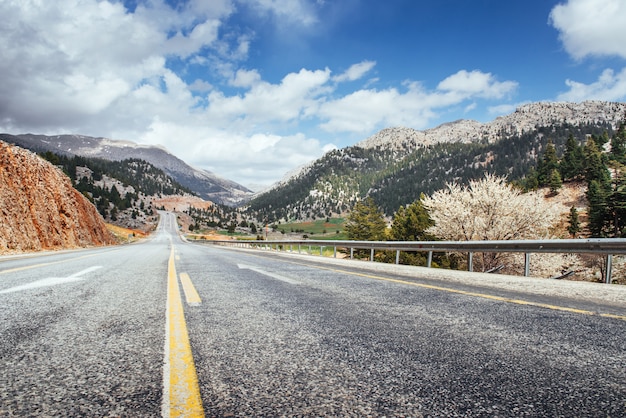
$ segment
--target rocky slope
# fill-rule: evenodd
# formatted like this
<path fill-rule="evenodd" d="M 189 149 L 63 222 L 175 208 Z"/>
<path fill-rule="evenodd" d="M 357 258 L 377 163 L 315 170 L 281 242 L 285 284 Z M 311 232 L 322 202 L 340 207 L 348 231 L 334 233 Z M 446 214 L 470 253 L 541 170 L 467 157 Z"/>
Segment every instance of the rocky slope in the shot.
<path fill-rule="evenodd" d="M 247 205 L 249 216 L 272 221 L 320 218 L 345 214 L 358 199 L 370 195 L 389 217 L 401 206 L 412 202 L 423 193 L 429 194 L 445 186 L 447 182 L 463 183 L 473 178 L 479 178 L 486 172 L 505 177 L 512 181 L 521 179 L 533 168 L 550 139 L 557 148 L 557 152 L 562 153 L 567 138 L 571 135 L 583 145 L 587 136 L 613 132 L 626 118 L 626 103 L 588 101 L 580 103 L 535 103 L 521 106 L 514 112 L 488 123 L 464 120 L 447 123 L 423 132 L 404 127 L 388 128 L 353 146 L 329 152 L 317 160 L 293 172 L 271 188 L 255 196 Z"/>
<path fill-rule="evenodd" d="M 112 244 L 116 241 L 107 229 L 96 209 L 85 197 L 72 187 L 70 180 L 57 168 L 30 152 L 15 146 L 0 141 L 0 253 L 36 251 L 50 249 L 72 248 Z"/>
<path fill-rule="evenodd" d="M 625 118 L 626 110 L 626 103 L 595 101 L 586 101 L 581 103 L 559 102 L 543 102 L 527 104 L 519 107 L 516 111 L 508 115 L 499 117 L 492 122 L 482 123 L 471 120 L 461 120 L 443 124 L 437 127 L 423 131 L 402 127 L 384 129 L 356 145 L 363 148 L 377 148 L 412 151 L 421 146 L 444 142 L 458 142 L 465 143 L 485 140 L 492 142 L 515 135 L 521 135 L 541 127 L 564 123 L 573 125 L 609 123 L 614 128 Z"/>

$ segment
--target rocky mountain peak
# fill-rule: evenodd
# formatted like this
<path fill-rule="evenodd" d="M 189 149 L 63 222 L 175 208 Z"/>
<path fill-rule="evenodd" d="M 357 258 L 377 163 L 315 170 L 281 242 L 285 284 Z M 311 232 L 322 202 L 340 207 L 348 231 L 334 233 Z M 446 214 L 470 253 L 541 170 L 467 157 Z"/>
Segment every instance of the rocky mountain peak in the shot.
<path fill-rule="evenodd" d="M 356 145 L 365 148 L 375 148 L 379 147 L 392 150 L 412 150 L 418 147 L 444 142 L 473 142 L 485 139 L 491 142 L 515 135 L 519 135 L 540 127 L 564 123 L 574 125 L 589 123 L 609 123 L 614 129 L 626 117 L 626 103 L 598 101 L 586 101 L 581 103 L 559 102 L 541 102 L 522 105 L 514 112 L 508 115 L 499 117 L 489 123 L 482 123 L 472 120 L 460 120 L 443 124 L 431 129 L 420 131 L 405 127 L 391 128 L 384 129 Z"/>

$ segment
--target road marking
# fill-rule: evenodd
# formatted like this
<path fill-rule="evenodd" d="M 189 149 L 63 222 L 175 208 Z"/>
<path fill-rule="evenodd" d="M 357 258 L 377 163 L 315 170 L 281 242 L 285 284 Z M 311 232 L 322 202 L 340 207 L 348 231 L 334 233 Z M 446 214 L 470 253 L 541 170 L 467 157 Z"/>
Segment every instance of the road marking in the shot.
<path fill-rule="evenodd" d="M 243 264 L 237 264 L 239 269 L 247 269 L 272 278 L 288 283 L 296 285 L 300 284 L 300 282 L 284 276 L 269 272 L 263 270 L 257 267 L 247 265 Z"/>
<path fill-rule="evenodd" d="M 42 267 L 58 264 L 67 263 L 67 262 L 82 259 L 101 255 L 100 251 L 99 253 L 86 255 L 59 261 L 50 262 L 31 265 L 20 267 L 4 270 L 0 270 L 0 274 L 4 274 L 27 270 Z M 119 251 L 119 248 L 114 250 L 108 250 L 111 251 Z"/>
<path fill-rule="evenodd" d="M 522 300 L 475 292 L 466 291 L 439 286 L 417 283 L 399 279 L 395 279 L 387 277 L 355 272 L 316 265 L 315 268 L 351 275 L 412 286 L 447 292 L 460 294 L 468 296 L 477 297 L 508 303 L 538 307 L 554 310 L 592 316 L 597 316 L 626 321 L 626 316 L 607 313 L 602 313 L 586 310 L 567 307 Z M 310 267 L 312 265 L 293 261 L 283 261 L 288 263 Z"/>
<path fill-rule="evenodd" d="M 164 385 L 162 409 L 162 417 L 204 417 L 204 413 L 195 366 L 191 350 L 182 301 L 177 278 L 175 264 L 174 247 L 172 246 L 168 264 L 168 282 L 164 371 L 163 381 Z"/>
<path fill-rule="evenodd" d="M 85 280 L 82 276 L 93 271 L 100 269 L 103 266 L 94 266 L 65 277 L 52 277 L 39 280 L 29 283 L 22 285 L 17 286 L 0 291 L 0 294 L 16 292 L 25 290 L 29 290 L 42 287 L 47 287 L 67 283 Z"/>
<path fill-rule="evenodd" d="M 187 304 L 192 306 L 196 306 L 201 304 L 201 299 L 192 282 L 190 276 L 186 273 L 180 273 L 179 277 L 184 291 Z"/>

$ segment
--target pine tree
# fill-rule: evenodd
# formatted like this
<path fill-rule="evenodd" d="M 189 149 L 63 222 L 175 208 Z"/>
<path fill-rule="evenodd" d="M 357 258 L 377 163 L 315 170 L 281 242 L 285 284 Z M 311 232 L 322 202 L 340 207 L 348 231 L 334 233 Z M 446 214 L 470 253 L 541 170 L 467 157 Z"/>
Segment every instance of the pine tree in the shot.
<path fill-rule="evenodd" d="M 607 193 L 605 188 L 596 180 L 593 180 L 589 183 L 586 195 L 589 203 L 588 210 L 588 218 L 589 216 L 588 227 L 593 237 L 600 237 L 604 235 L 607 221 Z"/>
<path fill-rule="evenodd" d="M 586 144 L 584 150 L 584 171 L 585 179 L 588 184 L 592 181 L 597 181 L 601 187 L 602 186 L 605 191 L 608 190 L 610 181 L 610 173 L 607 167 L 605 158 L 599 150 L 595 142 L 591 139 L 589 139 Z"/>
<path fill-rule="evenodd" d="M 620 173 L 615 180 L 608 201 L 608 206 L 609 216 L 611 224 L 611 228 L 615 237 L 622 237 L 626 232 L 626 174 Z"/>
<path fill-rule="evenodd" d="M 558 190 L 562 187 L 562 182 L 561 177 L 558 170 L 557 169 L 553 169 L 550 174 L 548 180 L 548 184 L 547 184 L 550 190 L 550 193 L 554 195 L 558 194 Z"/>
<path fill-rule="evenodd" d="M 424 232 L 429 228 L 435 224 L 430 218 L 428 211 L 424 208 L 422 200 L 425 197 L 423 193 L 419 199 L 409 205 L 400 207 L 394 216 L 391 228 L 391 236 L 393 240 L 400 241 L 409 241 L 432 240 L 433 236 Z"/>
<path fill-rule="evenodd" d="M 550 177 L 553 171 L 558 169 L 558 159 L 556 153 L 556 149 L 554 145 L 551 140 L 549 140 L 546 147 L 545 151 L 542 157 L 539 161 L 537 171 L 538 177 L 538 181 L 540 186 L 548 186 L 550 181 Z"/>
<path fill-rule="evenodd" d="M 565 150 L 563 157 L 559 164 L 559 168 L 562 180 L 565 181 L 571 180 L 581 176 L 583 169 L 583 161 L 584 157 L 582 148 L 571 133 L 566 143 Z"/>
<path fill-rule="evenodd" d="M 574 239 L 581 230 L 581 227 L 579 219 L 578 211 L 577 211 L 576 207 L 572 206 L 570 209 L 570 214 L 569 212 L 568 220 L 569 224 L 567 229 L 570 234 Z"/>
<path fill-rule="evenodd" d="M 433 219 L 431 219 L 427 210 L 423 205 L 424 194 L 422 193 L 419 199 L 409 205 L 400 207 L 394 216 L 391 228 L 391 239 L 398 241 L 429 241 L 436 240 L 434 236 L 425 231 L 434 225 Z M 422 252 L 411 252 L 401 251 L 399 261 L 401 264 L 414 265 L 427 265 L 426 254 Z M 434 266 L 449 265 L 450 261 L 445 254 L 435 254 L 432 261 Z M 390 258 L 387 262 L 396 262 Z M 390 254 L 394 260 L 396 255 Z"/>
<path fill-rule="evenodd" d="M 626 162 L 626 126 L 623 122 L 619 128 L 617 132 L 612 136 L 610 143 L 611 144 L 610 159 L 625 164 Z"/>
<path fill-rule="evenodd" d="M 368 196 L 365 200 L 358 202 L 348 216 L 344 229 L 347 235 L 350 240 L 356 240 L 373 241 L 386 239 L 386 232 L 387 226 L 383 213 L 377 206 L 372 198 Z"/>

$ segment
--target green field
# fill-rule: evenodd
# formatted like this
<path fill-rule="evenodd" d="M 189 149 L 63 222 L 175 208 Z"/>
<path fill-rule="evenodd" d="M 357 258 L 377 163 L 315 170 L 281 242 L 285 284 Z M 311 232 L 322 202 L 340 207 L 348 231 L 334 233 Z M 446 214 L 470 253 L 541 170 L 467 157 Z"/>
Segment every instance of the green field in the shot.
<path fill-rule="evenodd" d="M 300 233 L 312 239 L 319 239 L 340 240 L 347 239 L 345 234 L 343 231 L 343 227 L 346 221 L 344 218 L 331 218 L 327 220 L 323 219 L 307 222 L 298 222 L 279 224 L 276 225 L 277 231 L 287 233 Z"/>

